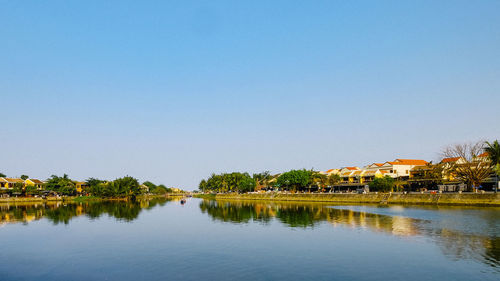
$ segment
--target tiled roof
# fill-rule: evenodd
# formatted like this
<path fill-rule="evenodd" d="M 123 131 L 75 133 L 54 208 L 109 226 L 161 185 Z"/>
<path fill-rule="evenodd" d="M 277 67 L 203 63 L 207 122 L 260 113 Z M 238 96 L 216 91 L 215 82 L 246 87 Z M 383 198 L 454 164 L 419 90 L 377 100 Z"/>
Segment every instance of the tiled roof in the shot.
<path fill-rule="evenodd" d="M 42 184 L 44 183 L 40 180 L 36 179 L 28 179 L 31 181 L 36 184 Z"/>
<path fill-rule="evenodd" d="M 24 183 L 24 180 L 23 180 L 19 178 L 4 178 L 7 182 L 12 183 Z"/>
<path fill-rule="evenodd" d="M 351 170 L 357 170 L 360 168 L 356 167 L 345 167 L 346 169 Z"/>
<path fill-rule="evenodd" d="M 441 163 L 447 163 L 454 162 L 460 159 L 462 157 L 448 157 L 450 158 L 445 158 L 441 160 Z"/>
<path fill-rule="evenodd" d="M 414 159 L 396 159 L 396 160 L 392 162 L 387 162 L 393 165 L 424 165 L 428 163 L 428 162 L 424 160 Z"/>
<path fill-rule="evenodd" d="M 377 170 L 368 170 L 364 172 L 363 176 L 372 176 L 376 174 Z"/>
<path fill-rule="evenodd" d="M 357 176 L 361 174 L 363 172 L 360 170 L 356 170 L 358 171 L 354 171 L 351 176 Z"/>
<path fill-rule="evenodd" d="M 481 154 L 476 157 L 487 157 L 489 155 L 488 152 L 485 152 Z"/>

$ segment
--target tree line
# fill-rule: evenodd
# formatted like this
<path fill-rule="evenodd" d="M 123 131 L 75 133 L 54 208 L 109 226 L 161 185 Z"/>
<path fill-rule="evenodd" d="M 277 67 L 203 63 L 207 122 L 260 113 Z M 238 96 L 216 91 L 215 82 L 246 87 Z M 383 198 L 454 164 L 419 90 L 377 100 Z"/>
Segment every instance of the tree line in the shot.
<path fill-rule="evenodd" d="M 269 171 L 253 174 L 237 172 L 217 174 L 213 174 L 207 179 L 201 180 L 199 187 L 200 191 L 207 192 L 216 192 L 220 193 L 231 192 L 236 192 L 240 193 L 251 192 L 258 190 L 274 189 L 292 191 L 302 191 L 314 189 L 319 190 L 332 186 L 340 181 L 340 176 L 333 174 L 329 176 L 310 170 L 301 169 L 303 170 L 293 170 L 277 175 L 271 175 Z"/>
<path fill-rule="evenodd" d="M 136 178 L 130 176 L 126 176 L 111 181 L 96 179 L 98 178 L 89 178 L 84 182 L 81 194 L 105 198 L 110 197 L 134 197 L 139 195 L 148 193 L 157 195 L 161 194 L 172 193 L 172 189 L 167 187 L 163 184 L 157 185 L 149 181 L 144 182 L 142 186 Z M 77 189 L 77 182 L 71 179 L 65 174 L 62 176 L 53 175 L 45 181 L 41 189 L 34 185 L 29 185 L 21 182 L 15 183 L 12 190 L 3 190 L 3 192 L 10 192 L 11 194 L 28 195 L 41 195 L 45 193 L 56 193 L 60 195 L 73 196 L 78 194 Z M 0 173 L 0 177 L 6 177 L 5 174 Z M 22 179 L 28 179 L 29 177 L 25 175 Z"/>

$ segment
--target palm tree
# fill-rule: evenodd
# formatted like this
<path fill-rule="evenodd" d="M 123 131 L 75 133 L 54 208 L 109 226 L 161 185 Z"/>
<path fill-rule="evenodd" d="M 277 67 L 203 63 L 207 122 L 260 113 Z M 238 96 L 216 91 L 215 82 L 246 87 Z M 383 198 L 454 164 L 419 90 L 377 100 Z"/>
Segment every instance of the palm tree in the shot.
<path fill-rule="evenodd" d="M 498 183 L 498 176 L 500 173 L 500 145 L 497 139 L 495 141 L 491 143 L 487 142 L 485 142 L 485 144 L 484 151 L 487 153 L 492 165 L 493 165 L 497 175 L 495 190 L 495 192 L 497 191 Z"/>

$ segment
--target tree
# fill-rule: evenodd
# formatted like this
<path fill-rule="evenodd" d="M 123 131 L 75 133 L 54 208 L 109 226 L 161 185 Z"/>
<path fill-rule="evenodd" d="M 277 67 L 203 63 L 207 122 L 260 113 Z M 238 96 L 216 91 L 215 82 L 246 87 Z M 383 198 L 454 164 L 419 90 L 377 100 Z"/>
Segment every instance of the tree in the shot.
<path fill-rule="evenodd" d="M 281 188 L 283 188 L 295 191 L 308 187 L 311 181 L 312 172 L 304 169 L 302 170 L 292 170 L 284 173 L 279 176 L 277 180 L 277 185 Z"/>
<path fill-rule="evenodd" d="M 443 155 L 448 158 L 459 158 L 463 160 L 461 162 L 457 161 L 451 163 L 449 171 L 453 173 L 455 177 L 472 188 L 478 188 L 484 180 L 490 176 L 492 169 L 489 159 L 479 156 L 483 153 L 484 143 L 482 142 L 478 142 L 476 143 L 469 143 L 459 144 L 447 147 L 443 152 Z"/>
<path fill-rule="evenodd" d="M 330 187 L 332 187 L 341 181 L 341 179 L 340 175 L 336 174 L 332 174 L 328 176 L 327 181 L 327 185 Z"/>
<path fill-rule="evenodd" d="M 248 192 L 252 192 L 255 190 L 256 182 L 254 179 L 247 174 L 245 173 L 238 183 L 238 187 L 237 188 L 239 192 L 243 193 Z"/>
<path fill-rule="evenodd" d="M 37 187 L 34 185 L 26 185 L 24 190 L 25 194 L 29 195 L 33 195 L 38 193 Z"/>
<path fill-rule="evenodd" d="M 485 145 L 484 150 L 488 155 L 489 160 L 490 160 L 496 174 L 497 175 L 495 188 L 495 192 L 497 192 L 498 184 L 498 177 L 500 174 L 500 145 L 497 139 L 493 143 L 485 142 Z"/>
<path fill-rule="evenodd" d="M 373 181 L 369 183 L 370 191 L 376 191 L 387 192 L 392 191 L 395 185 L 395 181 L 392 177 L 388 176 L 384 176 L 386 177 L 376 177 Z"/>
<path fill-rule="evenodd" d="M 267 188 L 269 185 L 269 181 L 273 178 L 269 171 L 263 171 L 265 172 L 257 173 L 253 174 L 252 177 L 255 180 L 256 184 L 256 189 L 258 189 Z"/>
<path fill-rule="evenodd" d="M 156 185 L 149 181 L 147 181 L 142 184 L 148 187 L 150 192 L 154 192 L 152 191 L 154 190 L 158 187 Z"/>
<path fill-rule="evenodd" d="M 64 174 L 63 177 L 59 177 L 55 175 L 52 175 L 47 181 L 45 185 L 46 189 L 48 190 L 57 192 L 64 195 L 72 195 L 76 194 L 76 186 L 74 182 L 69 178 L 67 174 Z"/>
<path fill-rule="evenodd" d="M 7 177 L 5 174 L 1 173 L 0 172 L 0 177 Z"/>
<path fill-rule="evenodd" d="M 328 179 L 329 178 L 325 175 L 317 172 L 312 172 L 311 175 L 311 186 L 314 186 L 318 188 L 318 190 L 320 190 L 326 187 Z"/>
<path fill-rule="evenodd" d="M 233 173 L 213 174 L 206 180 L 202 180 L 199 185 L 200 190 L 204 191 L 221 192 L 249 192 L 255 190 L 256 182 L 248 173 L 232 172 Z"/>
<path fill-rule="evenodd" d="M 27 175 L 21 175 L 20 178 L 24 180 L 26 180 L 30 177 Z"/>
<path fill-rule="evenodd" d="M 199 184 L 199 189 L 201 192 L 205 192 L 208 188 L 207 187 L 207 181 L 204 179 L 202 179 Z"/>
<path fill-rule="evenodd" d="M 497 139 L 493 143 L 485 142 L 485 145 L 484 150 L 488 155 L 488 157 L 494 167 L 497 174 L 500 175 L 500 145 Z"/>

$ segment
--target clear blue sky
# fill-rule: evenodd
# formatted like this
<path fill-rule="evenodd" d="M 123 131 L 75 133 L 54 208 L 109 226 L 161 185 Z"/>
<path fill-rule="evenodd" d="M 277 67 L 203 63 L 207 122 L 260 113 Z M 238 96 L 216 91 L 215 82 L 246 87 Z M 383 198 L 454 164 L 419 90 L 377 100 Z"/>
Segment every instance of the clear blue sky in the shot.
<path fill-rule="evenodd" d="M 74 179 L 85 179 L 91 176 L 108 179 L 129 175 L 187 189 L 197 188 L 198 181 L 214 172 L 269 170 L 274 173 L 294 168 L 324 169 L 404 158 L 437 159 L 439 151 L 446 145 L 460 142 L 500 138 L 500 1 L 452 1 L 0 1 L 0 125 L 0 171 L 11 176 L 24 174 L 44 179 L 53 174 L 67 173 Z"/>

